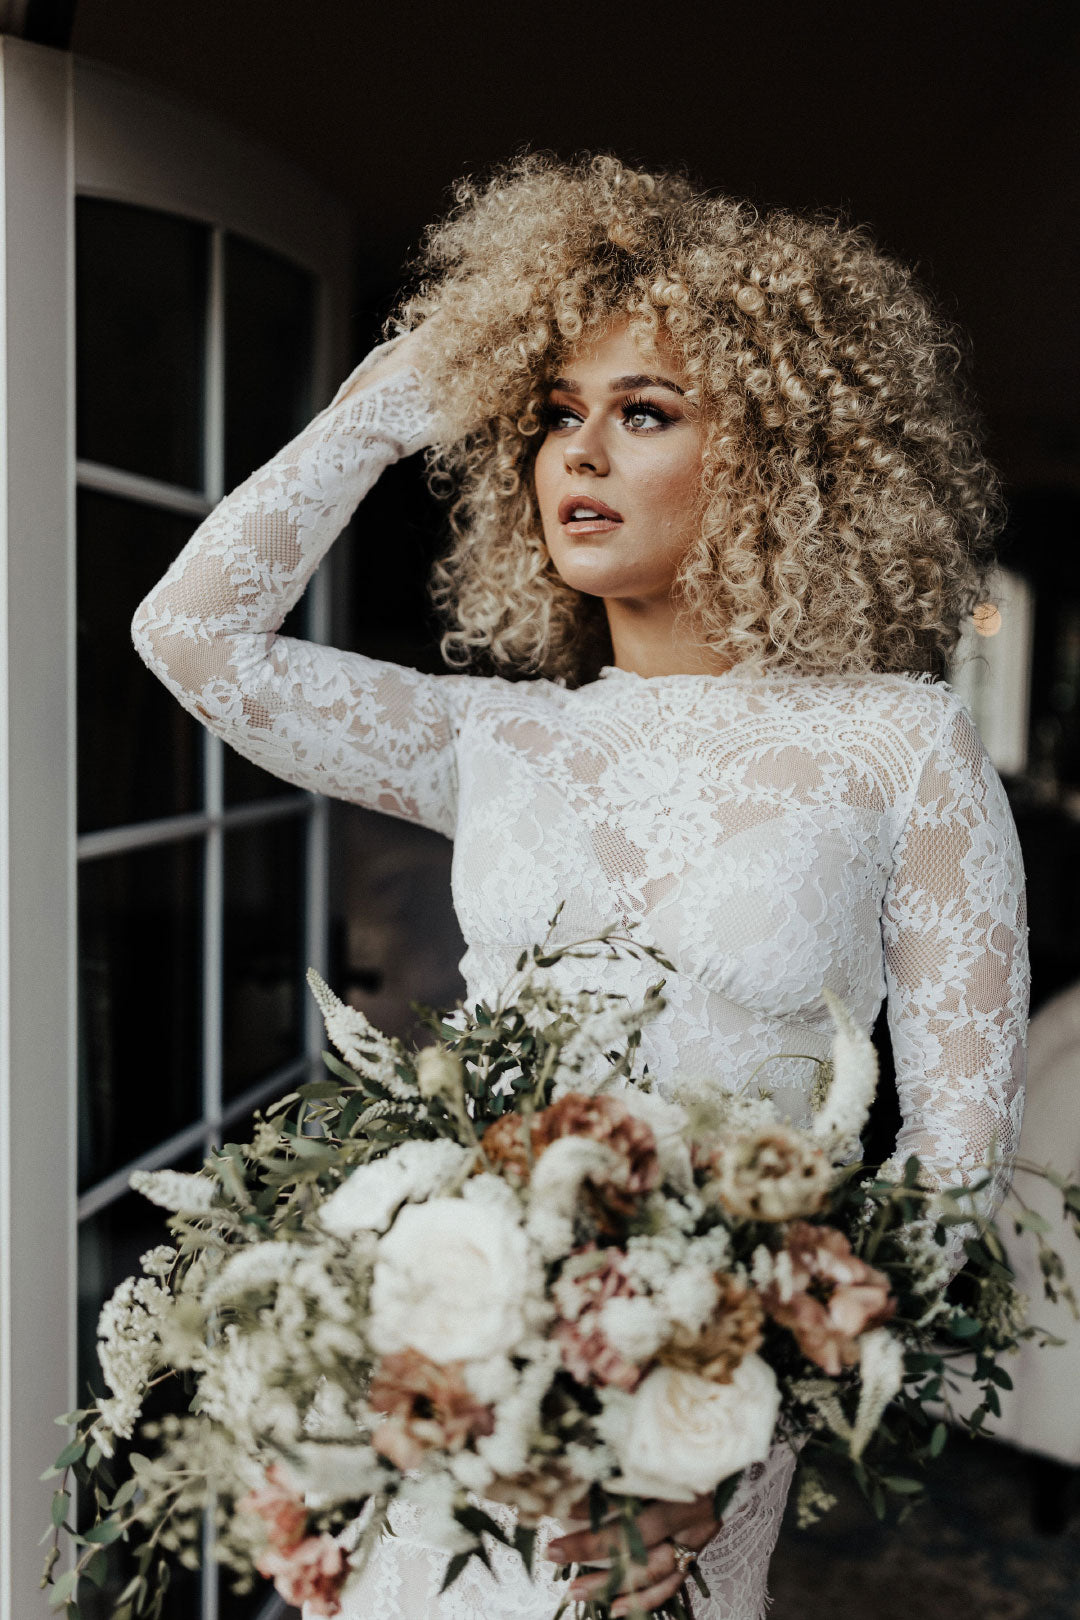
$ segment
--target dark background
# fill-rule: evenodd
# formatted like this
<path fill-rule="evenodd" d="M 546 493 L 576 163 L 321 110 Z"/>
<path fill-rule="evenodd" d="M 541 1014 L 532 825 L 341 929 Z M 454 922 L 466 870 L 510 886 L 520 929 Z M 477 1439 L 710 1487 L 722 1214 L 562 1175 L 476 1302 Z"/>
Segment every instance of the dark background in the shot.
<path fill-rule="evenodd" d="M 1069 193 L 1079 154 L 1078 7 L 1044 0 L 896 5 L 802 3 L 558 5 L 372 5 L 349 0 L 308 0 L 302 7 L 269 0 L 191 0 L 149 8 L 143 0 L 77 0 L 70 48 L 168 87 L 290 155 L 355 205 L 364 241 L 358 293 L 358 343 L 371 305 L 388 293 L 425 223 L 444 207 L 452 181 L 530 144 L 562 153 L 601 148 L 650 164 L 687 166 L 705 185 L 770 205 L 840 207 L 874 227 L 884 245 L 916 264 L 973 335 L 978 389 L 990 414 L 997 454 L 1010 478 L 1026 483 L 1075 482 L 1080 416 L 1074 383 L 1080 352 L 1076 291 L 1076 198 Z"/>

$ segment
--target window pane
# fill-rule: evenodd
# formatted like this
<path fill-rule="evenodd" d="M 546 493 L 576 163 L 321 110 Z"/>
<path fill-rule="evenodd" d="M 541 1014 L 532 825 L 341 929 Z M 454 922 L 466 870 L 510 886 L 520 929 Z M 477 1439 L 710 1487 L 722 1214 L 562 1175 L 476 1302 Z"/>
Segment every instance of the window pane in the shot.
<path fill-rule="evenodd" d="M 236 829 L 226 834 L 224 860 L 224 984 L 223 1093 L 227 1100 L 302 1054 L 303 987 L 303 865 L 306 816 L 291 816 L 259 826 Z"/>
<path fill-rule="evenodd" d="M 225 235 L 225 488 L 232 489 L 279 451 L 314 415 L 311 387 L 317 282 L 309 272 L 244 237 Z M 231 805 L 281 793 L 282 783 L 230 750 L 225 761 L 225 800 Z M 302 600 L 280 628 L 283 634 L 302 637 L 308 634 L 306 600 Z"/>
<path fill-rule="evenodd" d="M 194 527 L 190 518 L 84 488 L 77 495 L 77 613 L 78 799 L 80 832 L 197 810 L 202 804 L 202 729 L 143 664 L 131 645 L 130 623 L 135 608 L 182 547 Z"/>
<path fill-rule="evenodd" d="M 227 233 L 225 239 L 225 484 L 230 491 L 292 438 L 314 414 L 311 393 L 312 360 L 314 347 L 316 280 L 309 272 L 248 239 Z"/>
<path fill-rule="evenodd" d="M 98 198 L 76 198 L 77 456 L 189 488 L 203 488 L 203 406 L 210 235 L 207 225 L 159 211 Z"/>
<path fill-rule="evenodd" d="M 90 1186 L 201 1115 L 202 841 L 195 840 L 84 862 L 79 873 L 80 1025 L 80 1187 Z"/>

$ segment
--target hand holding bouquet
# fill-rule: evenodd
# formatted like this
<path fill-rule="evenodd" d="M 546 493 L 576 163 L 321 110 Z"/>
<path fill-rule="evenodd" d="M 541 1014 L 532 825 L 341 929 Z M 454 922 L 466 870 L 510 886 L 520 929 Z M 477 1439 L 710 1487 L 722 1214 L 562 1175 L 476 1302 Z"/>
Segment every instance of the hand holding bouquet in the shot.
<path fill-rule="evenodd" d="M 818 1108 L 808 1130 L 784 1121 L 766 1097 L 731 1096 L 714 1081 L 634 1074 L 640 1028 L 664 1006 L 656 983 L 640 1007 L 588 991 L 567 999 L 544 976 L 560 957 L 626 949 L 664 961 L 657 951 L 609 931 L 598 939 L 521 954 L 515 982 L 495 1005 L 427 1016 L 437 1043 L 410 1053 L 309 976 L 338 1056 L 324 1054 L 331 1075 L 279 1101 L 250 1144 L 228 1144 L 197 1173 L 143 1172 L 132 1183 L 171 1212 L 172 1243 L 153 1249 L 102 1310 L 99 1353 L 110 1396 L 68 1417 L 76 1436 L 58 1460 L 97 1501 L 95 1523 L 76 1535 L 77 1565 L 56 1580 L 53 1602 L 77 1615 L 79 1579 L 104 1580 L 108 1543 L 136 1540 L 136 1570 L 118 1597 L 117 1620 L 157 1613 L 168 1561 L 197 1562 L 203 1511 L 215 1513 L 216 1552 L 242 1586 L 260 1572 L 291 1602 L 333 1616 L 400 1501 L 423 1511 L 426 1537 L 447 1549 L 446 1585 L 500 1542 L 532 1566 L 544 1521 L 587 1513 L 593 1531 L 560 1543 L 568 1564 L 602 1544 L 612 1563 L 577 1582 L 571 1596 L 590 1617 L 628 1611 L 631 1585 L 653 1612 L 686 1619 L 684 1571 L 650 1562 L 641 1527 L 666 1521 L 648 1503 L 693 1503 L 692 1525 L 720 1519 L 745 1469 L 782 1443 L 799 1449 L 804 1518 L 826 1506 L 812 1459 L 822 1448 L 844 1456 L 879 1514 L 890 1491 L 908 1503 L 922 1485 L 908 1470 L 942 1449 L 954 1360 L 964 1353 L 984 1395 L 969 1427 L 995 1412 L 1003 1352 L 1029 1336 L 994 1225 L 978 1213 L 980 1182 L 943 1193 L 926 1187 L 914 1158 L 893 1178 L 852 1162 L 876 1083 L 876 1054 L 835 1001 L 833 1061 L 819 1064 Z M 132 1439 L 149 1391 L 164 1378 L 183 1386 L 186 1408 L 142 1429 L 154 1452 L 126 1451 L 120 1484 L 109 1460 Z M 958 1243 L 969 1261 L 964 1309 L 943 1294 Z M 58 1534 L 69 1509 L 64 1480 L 53 1511 Z M 1067 1209 L 1080 1210 L 1080 1189 L 1060 1181 Z M 1051 1250 L 1047 1285 L 1060 1286 Z"/>

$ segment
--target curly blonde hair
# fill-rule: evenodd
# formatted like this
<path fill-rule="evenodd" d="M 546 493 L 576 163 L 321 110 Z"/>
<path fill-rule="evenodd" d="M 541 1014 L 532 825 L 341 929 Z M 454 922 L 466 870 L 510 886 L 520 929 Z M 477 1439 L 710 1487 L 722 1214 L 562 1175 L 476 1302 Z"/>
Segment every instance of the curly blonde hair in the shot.
<path fill-rule="evenodd" d="M 462 182 L 451 214 L 427 233 L 417 291 L 403 302 L 389 328 L 399 331 L 437 314 L 432 380 L 445 422 L 442 441 L 428 454 L 431 486 L 450 500 L 451 548 L 433 570 L 430 594 L 444 618 L 443 656 L 459 666 L 485 654 L 492 666 L 581 683 L 612 655 L 602 601 L 571 588 L 557 575 L 543 538 L 531 478 L 546 392 L 568 350 L 622 318 L 645 343 L 666 337 L 689 377 L 704 423 L 700 527 L 677 572 L 675 599 L 719 658 L 803 673 L 940 670 L 978 596 L 1001 515 L 998 479 L 981 452 L 977 420 L 959 380 L 963 345 L 904 266 L 880 252 L 865 231 L 826 215 L 761 214 L 745 202 L 700 192 L 679 174 L 650 174 L 602 154 L 570 164 L 528 154 L 505 166 L 484 186 Z"/>

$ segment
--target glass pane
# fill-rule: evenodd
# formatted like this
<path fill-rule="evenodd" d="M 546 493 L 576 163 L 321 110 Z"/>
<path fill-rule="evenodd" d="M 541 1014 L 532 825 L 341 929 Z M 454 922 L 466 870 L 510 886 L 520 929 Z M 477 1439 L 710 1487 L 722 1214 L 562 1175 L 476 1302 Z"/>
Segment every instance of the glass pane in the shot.
<path fill-rule="evenodd" d="M 225 488 L 232 489 L 286 444 L 314 415 L 311 389 L 317 282 L 309 272 L 244 237 L 225 235 Z M 282 783 L 231 750 L 225 755 L 225 803 L 247 802 L 282 792 Z M 281 625 L 282 634 L 302 637 L 308 634 L 306 600 L 302 600 Z"/>
<path fill-rule="evenodd" d="M 227 233 L 225 239 L 225 484 L 230 491 L 292 438 L 313 416 L 311 390 L 317 280 L 310 272 L 248 239 Z"/>
<path fill-rule="evenodd" d="M 202 840 L 193 840 L 85 862 L 79 873 L 80 1029 L 79 1156 L 80 1188 L 92 1185 L 201 1115 Z"/>
<path fill-rule="evenodd" d="M 132 1191 L 81 1224 L 79 1231 L 78 1359 L 78 1405 L 90 1404 L 87 1396 L 107 1393 L 96 1353 L 96 1328 L 101 1306 L 123 1279 L 139 1270 L 139 1258 L 147 1249 L 171 1240 L 166 1224 L 166 1212 Z M 129 1549 L 120 1545 L 109 1550 L 109 1573 L 100 1593 L 87 1581 L 80 1588 L 80 1620 L 108 1620 L 114 1613 L 119 1593 L 136 1568 Z M 163 1620 L 189 1620 L 199 1613 L 199 1576 L 176 1568 L 164 1607 Z M 186 1411 L 190 1398 L 178 1380 L 165 1383 L 149 1398 L 144 1416 L 158 1418 L 167 1411 Z M 202 1151 L 179 1162 L 175 1167 L 192 1171 L 202 1165 Z M 117 1477 L 122 1476 L 122 1457 L 129 1446 L 119 1447 Z M 80 1522 L 88 1524 L 87 1505 L 81 1503 Z M 137 1431 L 133 1446 L 138 1450 Z"/>
<path fill-rule="evenodd" d="M 77 456 L 196 490 L 203 487 L 204 380 L 209 272 L 210 228 L 204 224 L 144 207 L 84 196 L 76 199 Z"/>
<path fill-rule="evenodd" d="M 130 623 L 135 608 L 182 547 L 194 527 L 191 518 L 83 488 L 77 494 L 77 618 L 78 808 L 80 832 L 197 810 L 202 804 L 202 730 L 143 663 L 131 645 Z"/>
<path fill-rule="evenodd" d="M 303 976 L 307 965 L 302 959 L 304 887 L 303 864 L 307 818 L 301 815 L 226 833 L 224 860 L 224 988 L 223 1091 L 226 1099 L 235 1098 L 249 1086 L 303 1053 Z"/>

